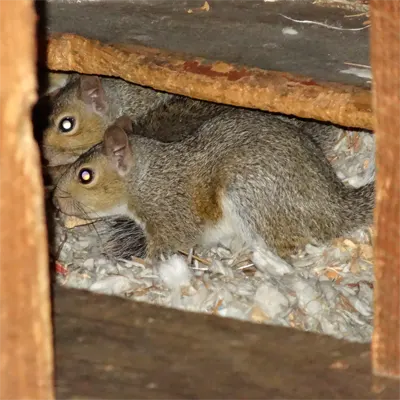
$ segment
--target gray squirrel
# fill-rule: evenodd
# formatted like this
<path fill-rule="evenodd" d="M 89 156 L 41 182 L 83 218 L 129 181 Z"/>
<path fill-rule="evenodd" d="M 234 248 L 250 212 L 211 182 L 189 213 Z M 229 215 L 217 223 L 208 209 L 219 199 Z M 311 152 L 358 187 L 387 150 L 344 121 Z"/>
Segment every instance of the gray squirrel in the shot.
<path fill-rule="evenodd" d="M 155 111 L 161 116 L 159 126 L 143 130 L 140 134 L 165 142 L 177 141 L 191 134 L 201 122 L 214 116 L 232 106 L 197 100 L 161 92 L 125 81 L 119 78 L 101 77 L 92 75 L 54 73 L 50 75 L 50 86 L 44 94 L 50 98 L 51 108 L 48 125 L 44 131 L 41 145 L 48 165 L 56 167 L 69 164 L 76 160 L 80 155 L 102 140 L 102 136 L 106 127 L 121 115 L 127 115 L 133 120 L 145 118 L 149 112 Z M 324 124 L 320 122 L 314 122 L 272 113 L 278 118 L 297 126 L 317 143 L 326 155 L 332 148 L 334 138 L 329 129 L 324 128 Z M 172 111 L 167 107 L 170 102 L 174 103 Z M 172 117 L 168 119 L 168 112 Z"/>
<path fill-rule="evenodd" d="M 48 120 L 48 125 L 43 134 L 42 145 L 43 154 L 49 166 L 56 166 L 68 164 L 77 159 L 79 155 L 101 141 L 104 130 L 110 123 L 122 114 L 127 114 L 133 119 L 139 117 L 175 96 L 132 84 L 120 79 L 87 75 L 72 74 L 67 78 L 62 74 L 63 80 L 53 82 L 53 88 L 48 90 L 46 94 L 50 97 L 51 110 Z"/>
<path fill-rule="evenodd" d="M 156 109 L 157 121 L 154 117 L 152 128 L 142 130 L 142 135 L 148 135 L 162 141 L 171 141 L 180 140 L 184 135 L 188 135 L 203 121 L 215 115 L 227 106 L 203 102 L 184 98 L 180 96 L 160 92 L 131 83 L 118 78 L 102 77 L 91 75 L 56 73 L 49 73 L 49 87 L 41 93 L 42 99 L 50 100 L 50 112 L 48 124 L 44 130 L 41 145 L 43 155 L 47 163 L 45 170 L 45 177 L 49 176 L 54 184 L 71 163 L 91 147 L 102 140 L 105 128 L 122 113 L 127 114 L 133 119 L 145 118 L 148 113 Z M 142 232 L 131 220 L 122 218 L 106 218 L 95 223 L 93 228 L 103 235 L 104 249 L 107 254 L 119 258 L 134 255 L 143 255 L 144 239 Z M 165 104 L 174 103 L 166 108 Z"/>
<path fill-rule="evenodd" d="M 105 254 L 112 258 L 119 259 L 130 259 L 133 257 L 144 257 L 146 253 L 146 241 L 143 233 L 134 220 L 127 217 L 110 217 L 95 222 L 94 225 L 101 236 L 103 240 L 103 250 Z M 312 139 L 316 146 L 314 151 L 319 151 L 327 157 L 332 156 L 334 146 L 337 140 L 337 136 L 338 128 L 330 124 L 321 122 L 302 119 L 276 114 L 271 114 L 277 118 L 298 128 L 299 134 L 306 134 Z M 182 99 L 174 104 L 173 102 L 162 106 L 162 113 L 157 109 L 143 117 L 143 122 L 147 120 L 148 124 L 144 126 L 144 131 L 154 129 L 159 126 L 161 121 L 165 118 L 174 122 L 172 126 L 175 129 L 185 129 L 186 123 L 184 116 L 188 117 L 188 113 L 182 113 L 182 110 L 187 110 L 184 106 L 186 100 Z M 205 104 L 204 111 L 207 107 L 207 102 L 199 102 L 198 107 Z M 202 111 L 199 115 L 206 115 Z M 181 100 L 182 107 L 178 106 Z"/>
<path fill-rule="evenodd" d="M 144 232 L 146 240 L 146 256 L 152 259 L 180 250 L 186 250 L 197 245 L 204 246 L 220 242 L 228 247 L 234 245 L 263 246 L 286 259 L 300 246 L 311 241 L 324 242 L 372 223 L 374 204 L 374 183 L 369 184 L 358 189 L 345 186 L 338 178 L 320 148 L 309 135 L 302 134 L 297 126 L 264 112 L 227 107 L 217 115 L 200 124 L 195 133 L 179 141 L 166 143 L 144 136 L 140 133 L 152 124 L 147 118 L 145 124 L 122 116 L 105 130 L 103 141 L 79 157 L 59 179 L 53 197 L 54 205 L 64 213 L 82 218 L 127 217 L 136 222 Z"/>
<path fill-rule="evenodd" d="M 230 107 L 224 105 L 190 99 L 185 97 L 158 92 L 125 81 L 121 79 L 77 74 L 52 74 L 50 76 L 50 87 L 46 93 L 51 99 L 51 111 L 48 126 L 44 133 L 42 148 L 50 166 L 47 170 L 54 180 L 75 160 L 92 146 L 102 140 L 104 129 L 119 116 L 126 113 L 132 119 L 143 119 L 139 134 L 156 138 L 162 141 L 175 141 L 193 133 L 200 124 Z M 141 231 L 131 219 L 122 217 L 106 218 L 96 222 L 94 228 L 103 235 L 104 250 L 107 254 L 119 258 L 129 258 L 133 255 L 143 256 L 145 245 L 144 237 Z M 276 114 L 271 114 L 289 123 L 296 125 L 302 133 L 309 135 L 320 147 L 323 153 L 327 154 L 331 151 L 335 138 L 330 127 L 322 123 L 308 121 Z M 152 122 L 147 124 L 146 119 Z"/>

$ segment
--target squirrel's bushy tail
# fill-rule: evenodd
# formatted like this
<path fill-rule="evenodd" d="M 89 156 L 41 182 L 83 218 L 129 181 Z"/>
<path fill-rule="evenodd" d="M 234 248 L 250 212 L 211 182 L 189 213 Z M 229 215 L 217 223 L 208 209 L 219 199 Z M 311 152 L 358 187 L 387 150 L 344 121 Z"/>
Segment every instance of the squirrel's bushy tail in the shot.
<path fill-rule="evenodd" d="M 144 233 L 133 220 L 125 217 L 111 217 L 98 221 L 97 231 L 99 232 L 103 245 L 103 251 L 108 257 L 118 259 L 124 259 L 129 260 L 133 257 L 145 257 L 146 243 Z"/>

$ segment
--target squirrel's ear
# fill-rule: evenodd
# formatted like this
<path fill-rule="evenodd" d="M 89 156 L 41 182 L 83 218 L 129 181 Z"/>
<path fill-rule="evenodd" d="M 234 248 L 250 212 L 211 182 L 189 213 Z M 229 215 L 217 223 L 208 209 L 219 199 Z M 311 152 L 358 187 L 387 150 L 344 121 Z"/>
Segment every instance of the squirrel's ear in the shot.
<path fill-rule="evenodd" d="M 105 94 L 100 78 L 96 76 L 92 75 L 83 75 L 80 77 L 79 94 L 82 101 L 87 105 L 92 108 L 95 112 L 99 114 L 103 114 L 107 112 L 108 106 Z"/>
<path fill-rule="evenodd" d="M 104 136 L 103 145 L 103 152 L 107 157 L 112 166 L 117 172 L 119 175 L 123 176 L 127 174 L 131 168 L 133 164 L 133 155 L 130 146 L 128 137 L 125 131 L 120 127 L 115 125 L 111 125 L 106 131 Z"/>
<path fill-rule="evenodd" d="M 128 134 L 129 134 L 133 133 L 132 122 L 132 121 L 127 115 L 123 115 L 117 119 L 117 120 L 112 124 L 121 128 Z"/>

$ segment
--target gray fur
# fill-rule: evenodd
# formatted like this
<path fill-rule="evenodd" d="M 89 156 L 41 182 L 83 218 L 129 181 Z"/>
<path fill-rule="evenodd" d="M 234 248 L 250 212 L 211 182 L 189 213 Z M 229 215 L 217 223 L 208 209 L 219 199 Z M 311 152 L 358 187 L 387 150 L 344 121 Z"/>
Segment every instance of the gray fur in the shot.
<path fill-rule="evenodd" d="M 163 92 L 155 91 L 155 90 L 131 83 L 121 79 L 102 77 L 101 81 L 109 103 L 111 107 L 110 108 L 107 117 L 107 123 L 110 123 L 120 116 L 126 114 L 134 120 L 142 116 L 155 109 L 161 105 L 173 99 L 176 96 Z"/>
<path fill-rule="evenodd" d="M 299 246 L 311 241 L 324 242 L 372 222 L 374 203 L 374 184 L 357 189 L 347 187 L 340 181 L 319 147 L 308 135 L 302 134 L 296 126 L 259 111 L 228 108 L 200 125 L 196 133 L 178 142 L 164 143 L 137 135 L 131 135 L 129 139 L 135 162 L 123 183 L 129 199 L 128 206 L 144 225 L 149 255 L 153 256 L 158 254 L 193 247 L 209 229 L 221 221 L 213 221 L 212 215 L 219 206 L 219 192 L 230 205 L 230 211 L 240 234 L 248 241 L 262 239 L 270 249 L 285 258 Z M 93 157 L 103 157 L 100 144 L 88 154 L 81 157 L 73 167 L 74 170 Z M 199 198 L 204 203 L 205 213 L 200 213 L 193 203 Z M 134 125 L 134 132 L 140 134 L 140 125 Z"/>
<path fill-rule="evenodd" d="M 191 209 L 191 197 L 196 191 L 196 184 L 203 184 L 212 188 L 214 180 L 221 182 L 225 194 L 233 203 L 237 214 L 248 228 L 251 235 L 260 235 L 271 249 L 284 257 L 300 244 L 311 241 L 325 241 L 342 235 L 356 228 L 372 223 L 374 200 L 374 184 L 357 189 L 346 187 L 337 177 L 331 166 L 309 137 L 301 134 L 293 127 L 278 121 L 271 116 L 247 110 L 231 110 L 205 123 L 196 135 L 181 142 L 167 145 L 148 141 L 138 137 L 132 138 L 132 147 L 137 158 L 136 165 L 127 184 L 137 213 L 144 216 L 146 224 L 155 225 L 157 246 L 194 245 L 208 221 L 202 221 Z"/>
<path fill-rule="evenodd" d="M 119 116 L 127 114 L 135 121 L 137 134 L 166 142 L 177 141 L 201 131 L 199 128 L 207 121 L 215 121 L 219 115 L 226 113 L 232 116 L 234 122 L 236 113 L 240 113 L 240 109 L 234 107 L 196 100 L 179 96 L 159 92 L 127 82 L 121 79 L 102 77 L 101 81 L 110 107 L 107 113 L 102 116 L 102 125 L 104 129 Z M 307 135 L 316 145 L 312 150 L 327 155 L 331 154 L 334 143 L 336 139 L 335 128 L 331 125 L 275 114 L 248 111 L 248 118 L 252 118 L 252 115 L 264 115 L 271 123 L 271 129 L 274 129 L 274 120 L 283 120 L 283 125 L 288 124 L 294 126 L 298 135 Z M 132 255 L 140 255 L 137 250 L 142 248 L 142 239 L 138 240 L 140 228 L 136 227 L 132 220 L 122 217 L 116 220 L 104 220 L 104 225 L 108 228 L 102 231 L 106 237 L 106 252 L 117 257 L 125 257 L 129 254 L 128 249 L 132 249 Z M 54 113 L 57 114 L 57 108 L 62 109 L 66 103 L 75 101 L 79 84 L 79 75 L 74 75 L 70 82 L 53 98 Z M 254 123 L 250 129 L 256 130 Z"/>

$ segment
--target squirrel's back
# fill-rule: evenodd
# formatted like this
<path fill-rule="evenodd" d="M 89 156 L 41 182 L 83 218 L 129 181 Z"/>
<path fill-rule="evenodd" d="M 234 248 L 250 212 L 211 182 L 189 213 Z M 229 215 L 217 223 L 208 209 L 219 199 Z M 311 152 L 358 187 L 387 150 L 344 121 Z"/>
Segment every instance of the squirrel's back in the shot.
<path fill-rule="evenodd" d="M 374 204 L 374 184 L 369 185 L 361 189 L 348 188 L 339 180 L 332 167 L 312 139 L 306 135 L 301 135 L 296 127 L 260 112 L 236 109 L 223 112 L 203 123 L 196 134 L 172 144 L 161 144 L 160 150 L 154 151 L 157 157 L 150 157 L 147 169 L 152 172 L 146 175 L 147 181 L 140 186 L 141 197 L 139 202 L 144 208 L 144 214 L 155 220 L 166 219 L 174 213 L 174 225 L 179 232 L 179 226 L 184 224 L 201 225 L 203 220 L 214 225 L 217 231 L 222 231 L 222 226 L 248 226 L 248 240 L 256 240 L 255 233 L 280 254 L 286 256 L 298 246 L 312 240 L 325 241 L 371 223 Z M 161 207 L 151 206 L 151 201 L 160 203 Z M 183 238 L 179 236 L 173 240 L 178 242 Z M 180 204 L 178 213 L 176 202 Z M 229 215 L 230 221 L 224 220 Z"/>

